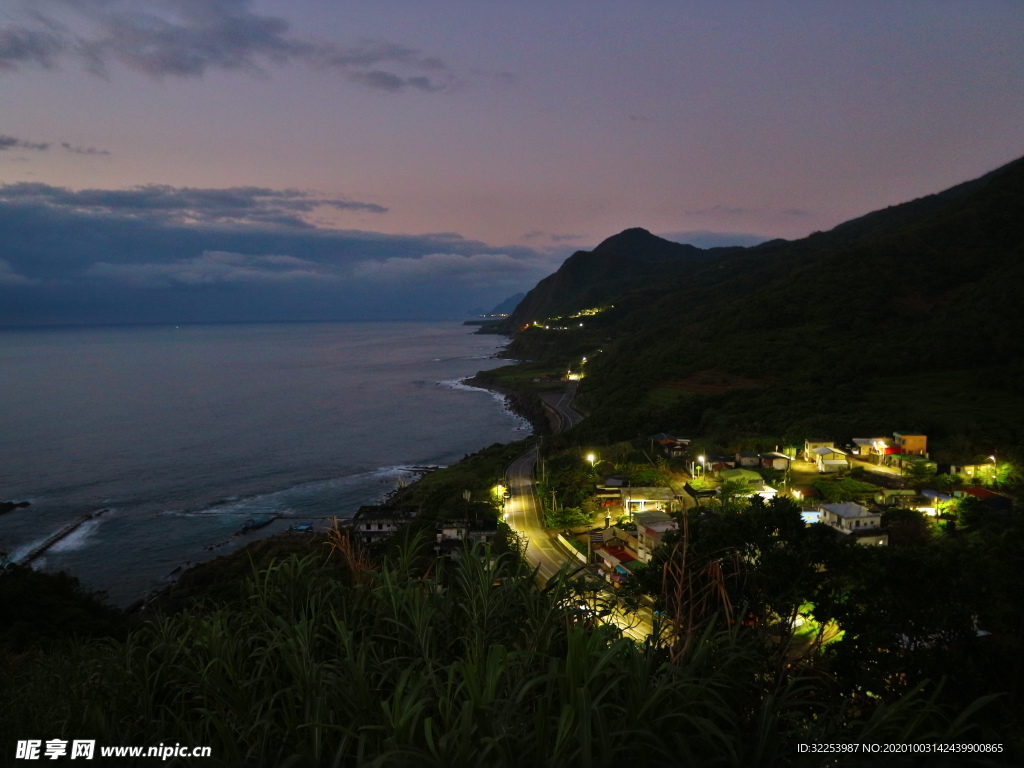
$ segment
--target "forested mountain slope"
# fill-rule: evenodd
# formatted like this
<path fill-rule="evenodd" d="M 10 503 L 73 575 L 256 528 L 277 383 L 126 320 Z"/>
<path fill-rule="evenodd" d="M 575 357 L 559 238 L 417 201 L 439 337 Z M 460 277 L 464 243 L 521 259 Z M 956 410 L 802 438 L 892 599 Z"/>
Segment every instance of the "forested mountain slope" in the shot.
<path fill-rule="evenodd" d="M 805 429 L 873 431 L 901 418 L 899 427 L 947 431 L 967 445 L 996 423 L 1000 442 L 1024 443 L 1020 429 L 1009 425 L 1011 412 L 1024 416 L 1018 382 L 1024 356 L 1024 160 L 1018 160 L 983 177 L 935 195 L 876 212 L 797 241 L 775 241 L 755 247 L 674 259 L 675 272 L 636 278 L 602 299 L 616 308 L 595 318 L 585 331 L 603 351 L 588 364 L 588 376 L 580 390 L 581 401 L 612 431 L 654 427 L 786 435 Z M 516 340 L 520 355 L 542 340 L 543 332 L 529 331 Z M 627 247 L 619 246 L 623 258 L 630 258 Z M 564 331 L 562 346 L 573 342 Z M 621 234 L 609 241 L 629 242 Z"/>
<path fill-rule="evenodd" d="M 687 269 L 738 248 L 701 249 L 694 246 L 675 243 L 656 236 L 641 228 L 632 228 L 606 239 L 592 251 L 578 251 L 568 258 L 555 273 L 539 282 L 526 296 L 512 314 L 512 328 L 519 327 L 542 319 L 566 315 L 610 303 L 633 290 L 683 275 Z"/>

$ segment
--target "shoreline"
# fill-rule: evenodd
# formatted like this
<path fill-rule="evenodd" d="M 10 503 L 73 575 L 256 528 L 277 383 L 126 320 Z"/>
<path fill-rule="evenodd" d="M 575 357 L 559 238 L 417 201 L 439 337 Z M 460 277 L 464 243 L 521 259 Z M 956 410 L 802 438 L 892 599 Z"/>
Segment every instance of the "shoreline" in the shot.
<path fill-rule="evenodd" d="M 182 562 L 162 579 L 163 583 L 124 608 L 128 613 L 137 613 L 170 592 L 185 574 L 196 568 L 234 554 L 260 542 L 288 535 L 308 536 L 323 535 L 333 527 L 334 521 L 341 525 L 350 525 L 361 510 L 367 507 L 398 507 L 406 491 L 426 476 L 444 467 L 440 465 L 414 465 L 406 468 L 415 476 L 385 492 L 373 502 L 359 506 L 350 517 L 342 518 L 335 516 L 303 519 L 314 521 L 313 528 L 308 534 L 296 533 L 287 529 L 259 535 L 241 546 L 207 560 Z M 529 424 L 532 436 L 551 433 L 551 425 L 542 401 L 537 397 L 485 381 L 481 377 L 482 370 L 472 376 L 460 379 L 459 383 L 467 387 L 486 391 L 502 396 L 506 409 Z M 205 547 L 203 551 L 212 551 L 229 543 L 230 539 Z M 457 462 L 447 466 L 456 466 Z"/>
<path fill-rule="evenodd" d="M 461 381 L 464 385 L 498 394 L 504 397 L 508 410 L 529 423 L 531 427 L 533 436 L 540 436 L 552 434 L 550 422 L 545 408 L 539 397 L 493 383 L 481 377 L 482 371 Z"/>

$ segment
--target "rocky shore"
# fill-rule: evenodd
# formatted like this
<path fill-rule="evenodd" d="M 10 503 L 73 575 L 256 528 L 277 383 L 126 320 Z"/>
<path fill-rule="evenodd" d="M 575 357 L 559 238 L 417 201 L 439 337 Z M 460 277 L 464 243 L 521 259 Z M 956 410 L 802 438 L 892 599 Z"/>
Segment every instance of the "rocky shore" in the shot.
<path fill-rule="evenodd" d="M 514 413 L 529 422 L 535 435 L 550 435 L 552 431 L 548 414 L 541 400 L 535 394 L 522 392 L 495 384 L 487 379 L 482 372 L 462 381 L 464 385 L 487 390 L 500 394 L 506 399 L 507 407 Z"/>

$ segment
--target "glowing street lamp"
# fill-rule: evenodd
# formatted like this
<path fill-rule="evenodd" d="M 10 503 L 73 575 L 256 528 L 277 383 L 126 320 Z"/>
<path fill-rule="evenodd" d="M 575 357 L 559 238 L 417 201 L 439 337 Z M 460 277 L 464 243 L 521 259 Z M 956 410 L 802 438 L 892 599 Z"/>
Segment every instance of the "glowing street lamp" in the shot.
<path fill-rule="evenodd" d="M 588 453 L 586 457 L 586 458 L 590 463 L 593 469 L 595 464 L 596 458 L 595 454 L 593 453 Z"/>

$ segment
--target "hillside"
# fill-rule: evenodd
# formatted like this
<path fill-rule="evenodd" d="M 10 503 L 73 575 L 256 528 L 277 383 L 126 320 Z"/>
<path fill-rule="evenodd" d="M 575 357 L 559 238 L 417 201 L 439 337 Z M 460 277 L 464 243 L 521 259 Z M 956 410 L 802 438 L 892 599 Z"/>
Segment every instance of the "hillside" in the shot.
<path fill-rule="evenodd" d="M 1024 291 L 1024 160 L 1017 160 L 983 177 L 938 194 L 875 212 L 797 241 L 774 241 L 751 248 L 712 252 L 660 246 L 666 258 L 652 260 L 644 239 L 627 230 L 588 254 L 574 254 L 558 272 L 540 283 L 517 309 L 580 307 L 583 295 L 616 308 L 589 319 L 587 328 L 559 333 L 535 328 L 517 335 L 513 348 L 521 356 L 602 348 L 604 353 L 591 358 L 579 396 L 604 431 L 620 437 L 650 428 L 715 433 L 732 440 L 765 433 L 782 437 L 804 431 L 875 433 L 896 421 L 904 428 L 926 429 L 967 451 L 985 442 L 1021 447 L 1024 437 L 1017 425 L 1024 411 L 1017 389 L 1018 374 L 1024 369 L 1024 321 L 1019 298 Z M 604 275 L 632 274 L 618 283 L 594 277 L 590 264 L 604 264 Z"/>
<path fill-rule="evenodd" d="M 737 249 L 733 248 L 702 249 L 689 245 L 675 243 L 656 236 L 641 228 L 632 228 L 606 239 L 592 251 L 577 251 L 565 261 L 555 273 L 544 279 L 524 297 L 511 316 L 511 328 L 522 327 L 536 320 L 572 314 L 590 308 L 603 306 L 622 296 L 661 280 L 674 278 L 684 274 L 687 269 Z"/>

